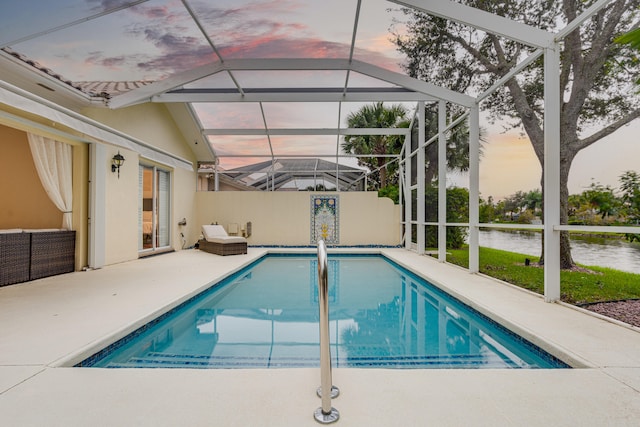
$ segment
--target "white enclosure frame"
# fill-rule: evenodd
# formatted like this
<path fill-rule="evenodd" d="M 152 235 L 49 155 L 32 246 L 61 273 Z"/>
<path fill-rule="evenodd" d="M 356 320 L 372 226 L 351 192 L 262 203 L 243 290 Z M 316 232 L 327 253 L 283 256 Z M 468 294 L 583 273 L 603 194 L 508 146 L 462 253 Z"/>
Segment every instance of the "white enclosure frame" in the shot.
<path fill-rule="evenodd" d="M 572 226 L 560 224 L 560 118 L 561 104 L 560 81 L 560 44 L 563 38 L 600 9 L 608 4 L 611 0 L 602 0 L 594 4 L 557 34 L 547 33 L 538 29 L 530 32 L 531 28 L 523 29 L 521 24 L 455 3 L 436 0 L 417 1 L 394 1 L 431 14 L 462 23 L 536 47 L 536 51 L 517 65 L 491 88 L 477 97 L 472 105 L 458 104 L 468 108 L 469 132 L 469 222 L 452 224 L 446 221 L 446 132 L 457 124 L 463 117 L 447 126 L 446 121 L 446 101 L 455 102 L 444 97 L 440 98 L 438 108 L 439 113 L 437 141 L 439 145 L 438 210 L 438 223 L 426 223 L 424 215 L 424 166 L 424 147 L 433 142 L 433 138 L 425 142 L 424 131 L 424 102 L 419 102 L 419 141 L 423 141 L 416 150 L 410 151 L 411 144 L 405 144 L 401 182 L 404 189 L 405 211 L 404 231 L 405 247 L 424 254 L 424 226 L 435 224 L 438 228 L 438 260 L 446 263 L 446 226 L 469 226 L 469 273 L 479 272 L 479 227 L 508 228 L 479 222 L 479 118 L 480 102 L 542 55 L 544 56 L 544 188 L 544 226 L 527 226 L 523 228 L 543 230 L 544 237 L 543 252 L 545 261 L 544 270 L 544 297 L 547 302 L 560 300 L 560 231 L 585 230 L 600 232 L 640 233 L 640 227 L 614 227 Z M 418 172 L 417 185 L 411 185 L 411 158 L 417 156 Z M 411 191 L 417 189 L 417 221 L 411 221 L 413 199 Z M 417 226 L 417 242 L 411 242 L 413 225 Z"/>
<path fill-rule="evenodd" d="M 360 6 L 358 2 L 349 57 L 340 59 L 224 59 L 201 25 L 186 1 L 182 1 L 219 60 L 166 78 L 105 100 L 109 108 L 115 109 L 147 102 L 167 103 L 169 110 L 174 103 L 187 104 L 191 119 L 201 127 L 199 138 L 205 142 L 210 135 L 336 135 L 336 160 L 340 157 L 338 148 L 340 136 L 369 134 L 404 135 L 405 142 L 399 162 L 401 195 L 404 202 L 404 247 L 424 254 L 424 230 L 426 226 L 438 226 L 438 260 L 446 263 L 446 226 L 465 226 L 469 228 L 469 272 L 479 272 L 479 227 L 499 227 L 494 225 L 479 223 L 479 114 L 482 101 L 540 57 L 544 57 L 544 226 L 517 227 L 544 230 L 544 293 L 546 302 L 560 299 L 560 231 L 572 230 L 640 233 L 640 227 L 581 227 L 560 224 L 560 58 L 560 45 L 566 35 L 614 0 L 599 0 L 558 33 L 549 32 L 449 0 L 390 0 L 400 5 L 450 20 L 530 46 L 535 50 L 485 92 L 475 97 L 456 92 L 357 60 L 353 56 Z M 379 102 L 418 102 L 418 147 L 413 151 L 411 129 L 344 129 L 339 127 L 328 129 L 270 129 L 266 127 L 262 129 L 203 129 L 191 105 L 198 102 Z M 323 91 L 291 88 L 253 91 L 240 87 L 232 72 L 243 70 L 257 71 L 300 70 L 343 70 L 358 73 L 393 85 L 383 90 L 370 88 L 348 89 L 348 79 L 344 86 Z M 446 222 L 446 133 L 463 120 L 469 120 L 469 223 L 451 224 Z M 145 156 L 175 167 L 190 169 L 191 163 L 121 134 L 83 116 L 65 111 L 63 124 L 80 122 L 76 129 L 87 129 L 86 134 L 138 152 Z M 438 221 L 427 224 L 424 204 L 425 146 L 437 141 L 439 149 Z M 228 73 L 236 87 L 229 91 L 185 90 L 185 85 L 217 73 Z M 438 134 L 425 142 L 424 107 L 426 102 L 438 104 Z M 466 113 L 451 124 L 446 122 L 446 111 L 448 103 L 466 108 Z M 19 100 L 13 100 L 13 94 L 0 87 L 0 101 L 31 111 Z M 83 22 L 75 21 L 39 32 L 20 39 L 26 40 Z M 413 157 L 418 167 L 416 184 L 411 183 Z M 100 266 L 102 254 L 91 254 L 92 263 Z M 214 152 L 206 152 L 212 158 L 199 160 L 218 161 L 220 157 Z M 0 47 L 8 46 L 17 40 L 0 40 Z M 40 103 L 32 113 L 51 107 Z M 411 239 L 413 226 L 417 232 L 416 242 Z M 416 218 L 412 219 L 412 206 L 416 203 Z M 130 7 L 145 0 L 121 7 Z M 317 155 L 326 159 L 334 156 Z M 92 19 L 100 15 L 85 18 Z"/>

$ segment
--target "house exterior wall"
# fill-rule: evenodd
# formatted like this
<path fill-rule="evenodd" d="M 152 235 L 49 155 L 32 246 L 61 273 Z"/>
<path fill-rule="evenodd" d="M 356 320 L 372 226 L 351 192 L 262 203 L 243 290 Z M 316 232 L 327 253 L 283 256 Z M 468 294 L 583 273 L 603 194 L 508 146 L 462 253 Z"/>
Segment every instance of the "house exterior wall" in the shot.
<path fill-rule="evenodd" d="M 108 146 L 106 154 L 106 165 L 107 175 L 105 183 L 105 265 L 113 264 L 138 258 L 138 156 L 135 152 Z M 120 170 L 120 177 L 115 173 L 111 173 L 111 159 L 118 151 L 126 159 Z"/>
<path fill-rule="evenodd" d="M 249 245 L 270 245 L 303 246 L 311 245 L 311 195 L 337 195 L 339 199 L 339 245 L 347 246 L 360 245 L 399 245 L 401 237 L 401 209 L 388 198 L 379 198 L 375 192 L 351 192 L 329 193 L 302 192 L 230 192 L 196 192 L 196 222 L 199 236 L 201 225 L 216 222 L 227 228 L 230 223 L 237 223 L 239 227 L 250 221 L 252 225 L 252 234 L 248 239 Z M 189 244 L 196 243 L 192 239 Z"/>
<path fill-rule="evenodd" d="M 172 175 L 173 194 L 172 213 L 172 243 L 175 250 L 189 247 L 196 238 L 200 232 L 200 228 L 194 220 L 195 212 L 196 174 L 184 169 L 177 168 Z M 182 226 L 177 224 L 184 218 L 186 221 L 186 225 Z"/>
<path fill-rule="evenodd" d="M 33 161 L 26 133 L 20 130 L 0 125 L 0 229 L 20 228 L 25 229 L 48 228 L 60 228 L 62 224 L 62 212 L 53 204 L 42 186 Z"/>
<path fill-rule="evenodd" d="M 103 108 L 88 108 L 82 111 L 84 115 L 106 125 L 123 132 L 152 146 L 175 155 L 194 162 L 194 168 L 196 161 L 193 153 L 186 143 L 171 115 L 163 105 L 154 103 L 146 103 L 115 110 Z"/>
<path fill-rule="evenodd" d="M 171 178 L 170 225 L 171 247 L 175 250 L 179 250 L 199 232 L 193 228 L 194 208 L 194 198 L 196 190 L 197 162 L 193 153 L 187 145 L 167 109 L 161 105 L 149 103 L 118 110 L 112 110 L 93 108 L 82 112 L 87 116 L 108 126 L 121 131 L 159 149 L 193 162 L 194 171 L 164 166 L 141 157 L 135 152 L 109 146 L 107 154 L 108 162 L 119 151 L 125 158 L 125 162 L 121 169 L 119 180 L 116 174 L 109 173 L 106 181 L 105 196 L 107 203 L 105 226 L 106 235 L 105 264 L 112 264 L 138 258 L 138 208 L 139 204 L 138 183 L 138 168 L 140 164 L 158 167 L 171 172 Z M 178 223 L 184 217 L 187 221 L 187 226 L 179 226 Z M 109 163 L 106 168 L 110 171 L 111 167 Z"/>

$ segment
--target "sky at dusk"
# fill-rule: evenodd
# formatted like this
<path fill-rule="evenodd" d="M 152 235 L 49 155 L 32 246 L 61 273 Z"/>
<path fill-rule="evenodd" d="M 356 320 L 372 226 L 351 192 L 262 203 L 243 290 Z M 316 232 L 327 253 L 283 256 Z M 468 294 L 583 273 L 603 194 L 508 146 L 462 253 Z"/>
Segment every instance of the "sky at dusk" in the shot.
<path fill-rule="evenodd" d="M 490 129 L 484 147 L 480 165 L 480 190 L 482 197 L 486 198 L 491 195 L 494 199 L 498 200 L 513 194 L 517 191 L 528 191 L 540 188 L 541 172 L 540 164 L 528 139 L 513 131 L 507 134 L 502 133 L 498 130 Z M 579 194 L 593 183 L 611 186 L 615 191 L 620 185 L 619 178 L 625 171 L 634 170 L 640 173 L 640 119 L 635 121 L 580 152 L 573 161 L 568 182 L 570 194 Z"/>
<path fill-rule="evenodd" d="M 101 12 L 126 3 L 121 0 L 59 0 L 48 2 L 37 0 L 4 3 L 0 21 L 0 44 L 9 43 L 11 48 L 72 81 L 103 81 L 160 80 L 170 75 L 219 60 L 180 0 L 151 0 L 130 8 L 101 16 Z M 214 2 L 191 0 L 190 4 L 222 58 L 349 58 L 357 0 L 304 1 L 300 0 L 226 0 Z M 357 103 L 330 104 L 256 103 L 252 104 L 195 104 L 195 108 L 205 128 L 263 128 L 266 121 L 272 128 L 327 128 L 346 127 L 346 115 L 364 105 Z M 519 190 L 528 191 L 540 187 L 540 167 L 529 142 L 516 133 L 504 134 L 497 128 L 481 123 L 488 130 L 480 167 L 480 189 L 483 197 L 503 198 Z M 618 187 L 618 177 L 626 170 L 640 170 L 640 121 L 635 122 L 583 151 L 574 161 L 569 184 L 571 194 L 581 192 L 593 182 Z M 396 4 L 381 0 L 362 1 L 353 58 L 399 73 L 402 61 L 391 40 L 389 29 L 403 30 L 397 22 L 403 18 Z M 219 154 L 279 154 L 321 155 L 337 153 L 337 137 L 272 137 L 270 148 L 266 137 L 254 136 L 247 137 L 211 136 L 214 148 Z M 270 72 L 241 71 L 232 77 L 243 87 L 341 87 L 348 76 L 342 71 Z M 189 85 L 205 85 L 212 88 L 236 87 L 228 73 L 220 73 Z M 386 83 L 352 72 L 348 79 L 352 86 L 390 86 Z M 229 166 L 266 160 L 243 157 L 223 160 Z M 59 27 L 77 19 L 79 24 L 65 28 Z M 23 37 L 42 31 L 42 36 L 31 39 Z M 452 176 L 451 183 L 465 182 Z M 93 15 L 96 19 L 82 20 Z"/>

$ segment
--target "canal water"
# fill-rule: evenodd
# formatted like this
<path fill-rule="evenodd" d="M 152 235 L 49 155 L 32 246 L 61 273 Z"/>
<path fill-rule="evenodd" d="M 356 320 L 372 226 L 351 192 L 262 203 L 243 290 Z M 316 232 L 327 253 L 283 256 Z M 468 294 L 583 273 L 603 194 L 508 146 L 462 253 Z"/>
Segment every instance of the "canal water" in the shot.
<path fill-rule="evenodd" d="M 607 267 L 619 270 L 640 274 L 640 243 L 636 242 L 631 243 L 623 239 L 609 239 L 594 237 L 571 237 L 572 256 L 574 261 L 582 265 Z M 541 233 L 526 231 L 481 230 L 479 237 L 480 246 L 520 253 L 539 257 L 542 248 Z"/>

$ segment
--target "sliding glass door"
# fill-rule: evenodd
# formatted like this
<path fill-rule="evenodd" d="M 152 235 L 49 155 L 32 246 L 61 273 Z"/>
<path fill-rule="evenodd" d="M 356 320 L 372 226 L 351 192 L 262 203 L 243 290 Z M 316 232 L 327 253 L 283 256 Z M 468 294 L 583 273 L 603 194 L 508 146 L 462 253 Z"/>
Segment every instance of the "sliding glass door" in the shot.
<path fill-rule="evenodd" d="M 154 166 L 139 165 L 139 251 L 144 252 L 170 247 L 170 173 Z"/>

